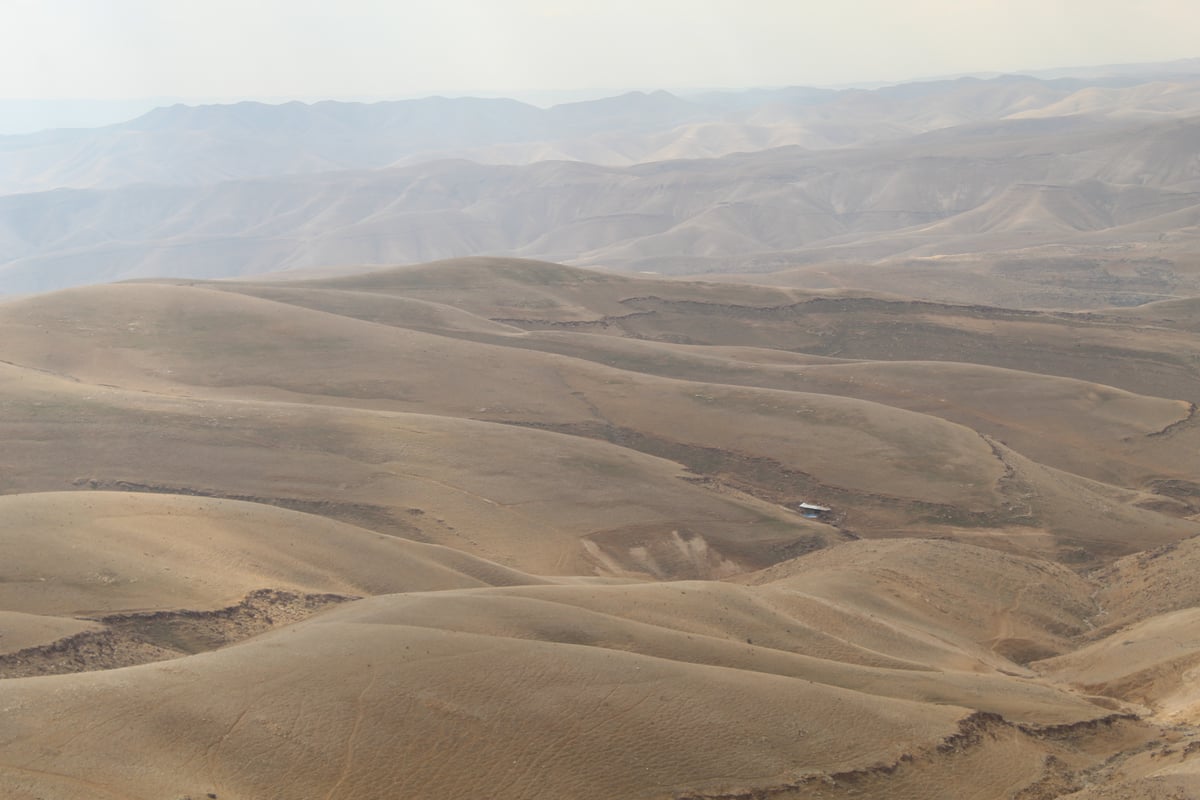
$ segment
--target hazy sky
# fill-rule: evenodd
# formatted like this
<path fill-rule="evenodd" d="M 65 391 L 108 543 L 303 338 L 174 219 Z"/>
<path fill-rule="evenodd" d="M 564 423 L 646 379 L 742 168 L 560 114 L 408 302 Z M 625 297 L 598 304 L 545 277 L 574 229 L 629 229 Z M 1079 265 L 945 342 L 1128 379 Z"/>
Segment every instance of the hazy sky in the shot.
<path fill-rule="evenodd" d="M 951 73 L 1175 59 L 1200 55 L 1200 2 L 1193 0 L 496 0 L 0 0 L 0 98 L 256 97 L 271 98 L 402 96 L 436 91 L 787 85 L 815 85 L 894 80 Z"/>

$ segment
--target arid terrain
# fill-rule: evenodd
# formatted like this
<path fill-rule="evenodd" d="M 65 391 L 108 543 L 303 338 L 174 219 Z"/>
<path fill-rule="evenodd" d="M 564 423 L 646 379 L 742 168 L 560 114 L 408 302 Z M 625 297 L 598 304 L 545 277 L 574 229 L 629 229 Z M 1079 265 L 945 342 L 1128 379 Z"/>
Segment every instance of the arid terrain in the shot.
<path fill-rule="evenodd" d="M 841 800 L 1189 800 L 1200 795 L 1200 59 L 1164 63 L 932 80 L 868 88 L 648 91 L 540 108 L 513 100 L 435 97 L 401 101 L 167 106 L 117 125 L 0 136 L 0 800 Z"/>
<path fill-rule="evenodd" d="M 820 290 L 623 275 L 529 260 L 472 258 L 304 280 L 153 280 L 67 289 L 0 303 L 0 794 L 7 798 L 641 798 L 1162 799 L 1200 796 L 1200 419 L 1200 299 L 1076 313 L 940 303 L 856 290 Z"/>
<path fill-rule="evenodd" d="M 1200 294 L 1200 175 L 1195 144 L 1200 138 L 1200 60 L 1104 75 L 968 77 L 863 89 L 794 88 L 696 93 L 639 92 L 542 109 L 505 99 L 435 98 L 387 103 L 241 104 L 161 108 L 118 126 L 0 136 L 0 294 L 35 293 L 84 284 L 144 277 L 227 278 L 298 269 L 391 265 L 484 254 L 541 259 L 580 266 L 679 275 L 717 275 L 806 289 L 853 288 L 943 302 L 1073 310 L 1133 305 Z"/>

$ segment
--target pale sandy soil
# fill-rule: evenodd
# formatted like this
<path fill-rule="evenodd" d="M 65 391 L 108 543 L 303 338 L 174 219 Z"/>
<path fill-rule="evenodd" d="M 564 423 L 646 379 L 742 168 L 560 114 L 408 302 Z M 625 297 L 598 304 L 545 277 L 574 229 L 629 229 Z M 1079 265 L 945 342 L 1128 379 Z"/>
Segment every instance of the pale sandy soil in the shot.
<path fill-rule="evenodd" d="M 533 262 L 472 260 L 301 283 L 133 284 L 64 291 L 0 305 L 0 795 L 15 798 L 695 798 L 1179 799 L 1200 793 L 1200 631 L 1194 575 L 1200 519 L 1199 339 L 1185 303 L 1085 316 L 920 303 L 848 293 L 632 279 Z M 832 508 L 821 520 L 797 512 L 802 500 Z"/>

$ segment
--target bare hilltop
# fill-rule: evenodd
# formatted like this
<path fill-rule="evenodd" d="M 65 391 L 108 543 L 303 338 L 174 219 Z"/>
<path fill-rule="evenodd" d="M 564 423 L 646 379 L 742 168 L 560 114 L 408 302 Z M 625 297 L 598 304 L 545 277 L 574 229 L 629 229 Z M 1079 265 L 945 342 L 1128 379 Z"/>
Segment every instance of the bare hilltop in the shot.
<path fill-rule="evenodd" d="M 535 261 L 478 258 L 301 281 L 149 281 L 64 290 L 0 304 L 0 418 L 5 444 L 0 482 L 0 783 L 7 797 L 675 797 L 1175 797 L 1196 787 L 1200 703 L 1187 678 L 1200 656 L 1185 634 L 1195 606 L 1193 541 L 1200 530 L 1200 429 L 1195 418 L 1200 336 L 1181 303 L 1081 314 L 932 303 L 848 292 L 628 277 Z"/>

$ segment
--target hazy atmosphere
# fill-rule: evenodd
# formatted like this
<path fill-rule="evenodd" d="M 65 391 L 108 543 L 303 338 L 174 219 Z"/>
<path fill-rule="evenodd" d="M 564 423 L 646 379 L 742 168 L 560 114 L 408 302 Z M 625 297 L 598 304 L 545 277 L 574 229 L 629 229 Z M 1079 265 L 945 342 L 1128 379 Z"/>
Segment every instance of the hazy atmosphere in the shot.
<path fill-rule="evenodd" d="M 314 0 L 107 0 L 6 0 L 0 39 L 0 98 L 325 98 L 390 97 L 433 92 L 516 92 L 547 89 L 728 87 L 835 84 L 899 80 L 967 72 L 1000 72 L 1085 64 L 1169 60 L 1193 55 L 1200 7 L 1189 0 L 847 0 L 613 0 L 604 4 L 581 0 L 448 0 L 439 3 L 350 0 L 337 3 Z"/>

